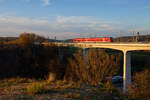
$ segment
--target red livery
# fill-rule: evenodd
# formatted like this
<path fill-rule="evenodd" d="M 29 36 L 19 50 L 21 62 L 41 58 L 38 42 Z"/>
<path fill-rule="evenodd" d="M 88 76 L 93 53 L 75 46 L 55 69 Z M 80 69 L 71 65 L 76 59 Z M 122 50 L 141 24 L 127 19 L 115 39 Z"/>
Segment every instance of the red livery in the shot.
<path fill-rule="evenodd" d="M 74 43 L 79 42 L 112 42 L 112 41 L 111 37 L 107 37 L 103 38 L 77 38 L 73 39 L 73 42 L 76 42 Z"/>

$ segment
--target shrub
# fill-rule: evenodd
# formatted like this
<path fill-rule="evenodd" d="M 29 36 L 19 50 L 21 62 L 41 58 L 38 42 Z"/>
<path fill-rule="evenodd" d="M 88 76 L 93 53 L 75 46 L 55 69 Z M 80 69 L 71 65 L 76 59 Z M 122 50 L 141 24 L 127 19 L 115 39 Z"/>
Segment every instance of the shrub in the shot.
<path fill-rule="evenodd" d="M 107 82 L 104 84 L 105 92 L 106 92 L 112 95 L 113 96 L 120 96 L 119 90 L 115 87 L 113 86 L 111 82 Z"/>
<path fill-rule="evenodd" d="M 65 80 L 74 81 L 79 81 L 87 83 L 90 83 L 92 85 L 96 85 L 100 83 L 105 76 L 111 76 L 117 73 L 117 72 L 119 68 L 118 64 L 117 60 L 118 61 L 116 56 L 107 54 L 104 50 L 98 49 L 93 49 L 89 50 L 86 58 L 83 57 L 82 52 L 83 51 L 79 51 L 75 54 L 75 58 L 73 59 L 69 59 L 69 64 L 66 69 L 65 78 Z"/>
<path fill-rule="evenodd" d="M 136 99 L 140 100 L 138 99 L 143 100 L 150 100 L 150 71 L 148 70 L 144 70 L 144 71 L 136 73 L 134 77 L 134 82 L 133 83 L 129 88 L 129 94 L 131 99 L 138 100 Z"/>
<path fill-rule="evenodd" d="M 24 47 L 33 45 L 35 43 L 39 43 L 40 44 L 45 41 L 44 37 L 37 35 L 33 33 L 22 33 L 19 37 L 19 39 L 17 41 L 20 45 Z"/>
<path fill-rule="evenodd" d="M 37 83 L 33 83 L 27 87 L 26 92 L 30 94 L 41 94 L 46 92 L 46 89 L 45 89 L 43 84 Z"/>
<path fill-rule="evenodd" d="M 125 100 L 125 99 L 122 93 L 122 90 L 119 89 L 114 86 L 113 85 L 111 81 L 109 81 L 107 82 L 101 86 L 99 94 L 100 97 L 104 99 L 101 100 Z"/>

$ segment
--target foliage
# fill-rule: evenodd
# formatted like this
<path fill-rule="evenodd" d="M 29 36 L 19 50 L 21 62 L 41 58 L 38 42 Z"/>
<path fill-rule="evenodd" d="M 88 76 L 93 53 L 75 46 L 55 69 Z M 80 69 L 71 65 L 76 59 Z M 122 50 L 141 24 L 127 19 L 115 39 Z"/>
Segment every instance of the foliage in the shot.
<path fill-rule="evenodd" d="M 0 78 L 13 77 L 21 77 L 38 78 L 44 78 L 49 72 L 50 67 L 53 67 L 52 63 L 51 66 L 48 66 L 49 62 L 49 61 L 53 60 L 57 58 L 57 51 L 58 51 L 56 47 L 54 46 L 46 46 L 38 44 L 35 44 L 31 42 L 25 42 L 26 41 L 33 41 L 32 38 L 36 36 L 33 34 L 24 34 L 19 37 L 22 37 L 17 40 L 18 41 L 24 41 L 25 44 L 23 47 L 19 45 L 15 44 L 4 44 L 0 46 Z M 19 42 L 22 43 L 24 43 L 23 42 Z M 30 45 L 31 44 L 33 45 Z"/>
<path fill-rule="evenodd" d="M 134 81 L 132 85 L 129 87 L 129 91 L 130 97 L 131 98 L 135 100 L 139 99 L 142 100 L 149 100 L 150 98 L 150 71 L 148 70 L 144 70 L 144 71 L 136 73 L 134 77 Z"/>
<path fill-rule="evenodd" d="M 113 86 L 111 82 L 106 82 L 103 87 L 103 89 L 104 93 L 109 95 L 113 98 L 112 99 L 116 97 L 117 98 L 121 98 L 122 96 L 121 90 L 120 92 L 118 88 L 117 90 L 117 88 Z"/>
<path fill-rule="evenodd" d="M 24 33 L 20 35 L 18 40 L 17 41 L 20 45 L 24 47 L 33 45 L 34 44 L 38 42 L 39 43 L 41 43 L 45 40 L 44 37 L 37 35 L 36 35 L 33 33 Z"/>
<path fill-rule="evenodd" d="M 65 79 L 71 81 L 80 81 L 89 83 L 94 85 L 100 83 L 105 76 L 111 76 L 117 73 L 119 66 L 117 64 L 117 59 L 114 55 L 110 55 L 105 52 L 104 50 L 98 49 L 90 49 L 88 52 L 87 57 L 85 58 L 83 57 L 82 52 L 80 49 L 75 55 L 75 58 L 73 59 L 69 59 L 69 65 L 67 67 L 65 75 Z"/>

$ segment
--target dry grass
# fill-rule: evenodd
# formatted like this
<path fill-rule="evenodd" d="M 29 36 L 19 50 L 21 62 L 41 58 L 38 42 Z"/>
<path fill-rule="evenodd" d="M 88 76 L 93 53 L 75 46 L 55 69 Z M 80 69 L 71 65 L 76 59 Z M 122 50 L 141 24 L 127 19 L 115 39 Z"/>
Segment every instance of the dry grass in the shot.
<path fill-rule="evenodd" d="M 44 87 L 44 84 L 38 83 L 33 83 L 26 88 L 26 92 L 30 94 L 42 94 L 46 93 L 47 89 Z"/>
<path fill-rule="evenodd" d="M 20 78 L 12 78 L 8 79 L 0 80 L 0 89 L 1 93 L 0 91 L 0 96 L 3 95 L 12 95 L 19 94 L 17 95 L 24 94 L 25 94 L 25 90 L 27 85 L 34 82 L 35 80 L 34 79 Z"/>
<path fill-rule="evenodd" d="M 87 84 L 70 82 L 64 81 L 49 82 L 45 81 L 41 81 L 29 79 L 13 78 L 15 79 L 9 79 L 1 80 L 0 83 L 0 100 L 50 100 L 53 98 L 57 99 L 55 100 L 60 100 L 61 97 L 62 99 L 63 100 L 67 100 L 65 98 L 76 99 L 80 100 L 78 99 L 88 100 L 82 98 L 89 96 L 91 98 L 101 98 L 100 94 L 101 96 L 101 93 L 103 98 L 104 93 L 103 95 L 104 91 L 102 89 L 102 85 L 96 86 L 92 86 Z M 112 96 L 110 95 L 105 95 L 105 98 Z M 98 99 L 94 99 L 95 100 L 100 100 Z M 112 99 L 108 99 L 106 100 L 111 100 Z M 28 91 L 28 89 L 30 90 L 32 91 Z M 89 99 L 89 100 L 93 100 L 93 99 Z M 105 100 L 106 99 L 103 99 L 101 100 Z"/>

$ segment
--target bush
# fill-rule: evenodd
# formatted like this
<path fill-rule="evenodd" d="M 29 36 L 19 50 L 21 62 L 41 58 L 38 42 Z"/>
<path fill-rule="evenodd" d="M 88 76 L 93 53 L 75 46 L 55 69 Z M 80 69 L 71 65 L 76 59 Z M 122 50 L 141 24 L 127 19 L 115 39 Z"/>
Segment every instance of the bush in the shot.
<path fill-rule="evenodd" d="M 144 70 L 144 71 L 136 73 L 134 77 L 134 82 L 133 83 L 129 88 L 129 94 L 131 99 L 138 100 L 150 100 L 150 71 L 148 70 Z"/>
<path fill-rule="evenodd" d="M 118 63 L 117 57 L 111 54 L 112 55 L 107 54 L 104 50 L 98 49 L 92 49 L 90 50 L 89 50 L 86 58 L 83 57 L 82 51 L 78 51 L 75 55 L 75 58 L 73 59 L 69 59 L 69 65 L 67 67 L 65 75 L 65 80 L 74 81 L 81 81 L 86 83 L 90 83 L 92 85 L 96 85 L 100 83 L 106 75 L 107 76 L 111 76 L 116 74 L 119 68 Z"/>
<path fill-rule="evenodd" d="M 113 96 L 120 96 L 120 94 L 119 90 L 115 87 L 113 86 L 111 82 L 106 82 L 104 85 L 104 91 L 112 95 Z"/>
<path fill-rule="evenodd" d="M 46 92 L 46 89 L 45 89 L 43 84 L 37 83 L 33 83 L 27 87 L 26 92 L 30 94 L 41 94 Z"/>
<path fill-rule="evenodd" d="M 18 37 L 20 38 L 16 41 L 22 46 L 25 47 L 30 46 L 36 43 L 39 43 L 40 44 L 45 41 L 44 37 L 37 35 L 33 33 L 23 33 Z"/>
<path fill-rule="evenodd" d="M 122 92 L 123 91 L 119 89 L 114 86 L 113 85 L 111 81 L 106 82 L 105 84 L 101 84 L 101 87 L 99 91 L 99 95 L 101 99 L 99 100 L 103 99 L 101 100 L 126 100 L 123 95 Z"/>

